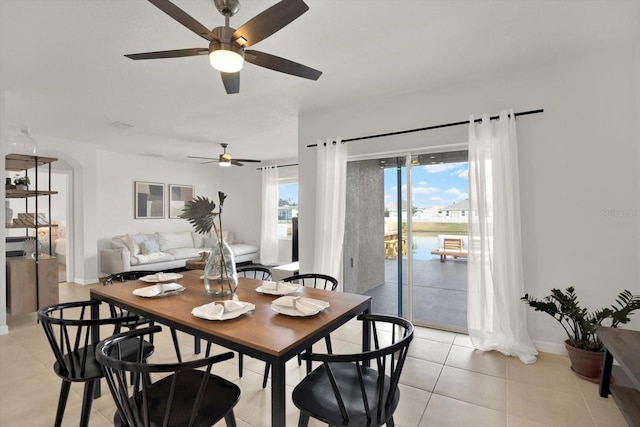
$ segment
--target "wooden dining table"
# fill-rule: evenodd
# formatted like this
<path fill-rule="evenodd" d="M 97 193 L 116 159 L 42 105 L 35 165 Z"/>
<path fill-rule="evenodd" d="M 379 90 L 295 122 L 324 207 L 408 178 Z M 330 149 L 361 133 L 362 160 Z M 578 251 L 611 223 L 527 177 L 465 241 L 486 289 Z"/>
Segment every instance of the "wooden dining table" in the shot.
<path fill-rule="evenodd" d="M 193 308 L 219 300 L 208 295 L 204 289 L 201 269 L 182 272 L 183 277 L 174 281 L 185 287 L 185 291 L 165 297 L 147 298 L 134 295 L 132 290 L 151 285 L 142 281 L 133 281 L 92 288 L 90 294 L 92 299 L 118 306 L 157 322 L 272 364 L 271 391 L 271 426 L 276 427 L 286 426 L 286 392 L 285 363 L 360 313 L 370 313 L 372 297 L 361 295 L 304 287 L 296 294 L 328 302 L 330 306 L 312 316 L 289 316 L 278 313 L 271 308 L 271 304 L 278 296 L 260 293 L 255 290 L 265 282 L 241 276 L 236 294 L 238 300 L 254 304 L 256 309 L 236 318 L 222 321 L 205 320 L 191 314 Z M 364 349 L 369 349 L 369 328 L 363 324 L 362 344 Z M 98 309 L 93 315 L 98 316 Z"/>

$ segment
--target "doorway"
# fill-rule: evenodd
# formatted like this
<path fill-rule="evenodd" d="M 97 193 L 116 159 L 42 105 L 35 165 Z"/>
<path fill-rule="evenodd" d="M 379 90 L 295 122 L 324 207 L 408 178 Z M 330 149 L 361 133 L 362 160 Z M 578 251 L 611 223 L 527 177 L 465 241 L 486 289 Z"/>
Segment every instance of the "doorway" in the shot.
<path fill-rule="evenodd" d="M 467 276 L 465 256 L 447 256 L 443 263 L 440 256 L 431 253 L 440 247 L 444 237 L 457 238 L 462 246 L 467 240 L 468 195 L 468 179 L 467 150 L 458 151 L 413 153 L 349 162 L 347 168 L 347 217 L 345 227 L 345 239 L 343 277 L 345 291 L 367 294 L 373 296 L 373 311 L 407 317 L 415 324 L 466 333 Z"/>

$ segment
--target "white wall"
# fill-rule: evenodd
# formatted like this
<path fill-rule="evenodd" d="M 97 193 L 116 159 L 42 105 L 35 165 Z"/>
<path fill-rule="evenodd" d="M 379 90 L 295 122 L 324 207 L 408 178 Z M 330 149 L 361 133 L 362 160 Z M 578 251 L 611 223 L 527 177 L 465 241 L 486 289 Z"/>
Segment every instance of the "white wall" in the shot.
<path fill-rule="evenodd" d="M 518 111 L 545 108 L 542 114 L 519 118 L 517 122 L 519 149 L 525 283 L 525 290 L 537 297 L 545 297 L 551 288 L 573 285 L 586 306 L 594 308 L 611 304 L 615 295 L 624 288 L 640 295 L 638 212 L 640 194 L 639 173 L 638 87 L 639 61 L 636 46 L 624 46 L 587 57 L 569 58 L 557 64 L 541 64 L 536 68 L 521 70 L 489 81 L 475 82 L 433 93 L 417 93 L 317 114 L 303 115 L 299 121 L 300 205 L 301 270 L 309 269 L 313 258 L 313 230 L 315 218 L 315 149 L 305 147 L 320 138 L 335 137 L 349 138 L 458 121 L 487 112 L 493 115 L 506 107 Z M 467 141 L 466 126 L 351 143 L 348 148 L 350 156 L 438 145 L 448 145 Z M 528 314 L 530 336 L 546 351 L 558 350 L 564 338 L 562 328 L 550 317 L 530 310 Z M 638 329 L 640 324 L 637 313 L 631 327 Z M 610 212 L 628 212 L 622 216 L 611 216 Z"/>
<path fill-rule="evenodd" d="M 37 135 L 39 155 L 58 157 L 74 170 L 72 187 L 68 191 L 73 193 L 74 206 L 68 221 L 68 237 L 72 240 L 73 255 L 75 265 L 74 282 L 82 284 L 96 283 L 101 275 L 99 255 L 101 249 L 108 246 L 112 235 L 140 232 L 191 230 L 192 226 L 182 219 L 169 219 L 166 211 L 164 219 L 134 219 L 134 181 L 147 181 L 168 184 L 195 185 L 196 195 L 207 196 L 217 202 L 217 191 L 222 190 L 228 194 L 223 217 L 223 228 L 233 231 L 241 241 L 259 245 L 260 216 L 260 173 L 250 167 L 238 168 L 234 167 L 224 170 L 216 165 L 196 165 L 156 158 L 121 154 L 103 150 L 91 145 Z"/>
<path fill-rule="evenodd" d="M 1 274 L 0 281 L 0 335 L 8 334 L 8 328 L 6 322 L 6 274 Z M 5 91 L 0 89 L 0 135 L 5 135 Z M 2 265 L 6 265 L 6 246 L 3 232 L 3 237 L 0 241 L 0 261 Z M 0 144 L 0 158 L 4 159 L 6 154 L 4 140 Z M 4 185 L 0 191 L 3 200 L 6 200 L 6 195 Z M 6 223 L 4 210 L 0 215 L 1 223 Z"/>
<path fill-rule="evenodd" d="M 224 230 L 233 231 L 238 240 L 259 245 L 260 215 L 260 173 L 250 166 L 221 168 L 216 164 L 200 165 L 144 156 L 134 156 L 98 150 L 99 163 L 97 167 L 97 223 L 101 225 L 97 236 L 98 250 L 110 246 L 110 239 L 116 235 L 141 232 L 172 231 L 192 230 L 192 226 L 184 219 L 168 219 L 168 184 L 195 185 L 195 195 L 208 197 L 218 204 L 218 190 L 227 194 L 222 217 Z M 156 182 L 165 184 L 165 219 L 134 219 L 134 181 Z"/>

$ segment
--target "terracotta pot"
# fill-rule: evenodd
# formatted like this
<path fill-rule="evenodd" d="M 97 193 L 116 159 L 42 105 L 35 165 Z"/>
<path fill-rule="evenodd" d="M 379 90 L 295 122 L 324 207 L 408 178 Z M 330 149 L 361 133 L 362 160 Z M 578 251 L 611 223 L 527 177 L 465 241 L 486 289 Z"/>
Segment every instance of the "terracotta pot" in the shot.
<path fill-rule="evenodd" d="M 565 347 L 567 350 L 571 365 L 572 370 L 584 378 L 591 381 L 598 382 L 603 362 L 604 352 L 597 352 L 584 350 L 571 346 L 565 341 Z"/>

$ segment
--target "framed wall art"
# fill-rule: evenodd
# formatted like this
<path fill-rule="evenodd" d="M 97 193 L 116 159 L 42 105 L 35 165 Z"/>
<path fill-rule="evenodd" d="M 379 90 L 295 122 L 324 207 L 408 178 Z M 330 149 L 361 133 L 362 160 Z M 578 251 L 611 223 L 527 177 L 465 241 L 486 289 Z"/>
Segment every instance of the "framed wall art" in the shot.
<path fill-rule="evenodd" d="M 165 204 L 164 189 L 164 184 L 160 183 L 134 181 L 135 213 L 135 219 L 147 219 L 164 218 L 164 208 Z"/>
<path fill-rule="evenodd" d="M 195 187 L 187 185 L 179 185 L 169 184 L 169 218 L 179 218 L 182 211 L 185 206 L 186 202 L 190 201 L 194 198 L 195 194 Z"/>

